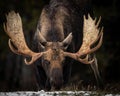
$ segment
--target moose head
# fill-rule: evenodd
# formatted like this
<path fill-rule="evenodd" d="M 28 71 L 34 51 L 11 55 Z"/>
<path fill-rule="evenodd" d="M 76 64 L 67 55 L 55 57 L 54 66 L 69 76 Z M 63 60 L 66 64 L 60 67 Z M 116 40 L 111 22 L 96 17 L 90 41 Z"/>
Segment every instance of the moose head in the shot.
<path fill-rule="evenodd" d="M 42 65 L 45 71 L 47 76 L 49 77 L 51 85 L 55 86 L 57 88 L 61 87 L 61 86 L 63 83 L 63 67 L 62 62 L 64 61 L 65 57 L 69 57 L 85 64 L 90 64 L 95 61 L 93 60 L 95 59 L 90 60 L 88 56 L 90 54 L 94 52 L 98 49 L 99 49 L 102 43 L 103 35 L 103 28 L 100 29 L 98 28 L 101 18 L 97 21 L 91 18 L 89 14 L 87 19 L 84 15 L 83 33 L 83 41 L 81 46 L 77 52 L 76 53 L 66 52 L 66 48 L 68 47 L 72 40 L 72 31 L 63 41 L 59 42 L 60 41 L 54 42 L 48 42 L 40 32 L 39 33 L 40 42 L 44 48 L 44 51 L 42 52 L 34 52 L 27 46 L 23 32 L 22 23 L 21 17 L 20 17 L 19 13 L 16 13 L 13 11 L 6 16 L 7 21 L 5 25 L 4 23 L 4 29 L 10 38 L 8 43 L 10 48 L 12 52 L 17 54 L 20 55 L 31 57 L 31 60 L 29 61 L 26 59 L 24 60 L 27 65 L 33 64 L 37 59 L 42 58 L 43 58 L 43 63 Z"/>

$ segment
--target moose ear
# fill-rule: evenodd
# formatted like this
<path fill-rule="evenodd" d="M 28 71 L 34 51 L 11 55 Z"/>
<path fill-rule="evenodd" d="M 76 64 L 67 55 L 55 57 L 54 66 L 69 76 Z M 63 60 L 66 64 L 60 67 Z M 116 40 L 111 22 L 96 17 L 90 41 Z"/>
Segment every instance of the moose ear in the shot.
<path fill-rule="evenodd" d="M 41 33 L 39 29 L 37 27 L 37 29 L 34 36 L 34 40 L 37 41 L 38 46 L 39 44 L 39 49 L 42 50 L 44 50 L 47 43 L 46 39 L 44 37 Z"/>
<path fill-rule="evenodd" d="M 42 45 L 45 46 L 47 43 L 46 39 L 45 39 L 41 33 L 40 31 L 39 34 L 39 40 Z"/>
<path fill-rule="evenodd" d="M 72 40 L 72 36 L 73 38 L 72 33 L 72 31 L 62 42 L 63 45 L 66 50 L 67 48 L 71 42 Z"/>
<path fill-rule="evenodd" d="M 37 31 L 35 35 L 35 36 L 39 42 L 39 44 L 42 44 L 40 45 L 45 46 L 47 43 L 46 39 L 44 37 L 39 30 L 38 28 Z"/>

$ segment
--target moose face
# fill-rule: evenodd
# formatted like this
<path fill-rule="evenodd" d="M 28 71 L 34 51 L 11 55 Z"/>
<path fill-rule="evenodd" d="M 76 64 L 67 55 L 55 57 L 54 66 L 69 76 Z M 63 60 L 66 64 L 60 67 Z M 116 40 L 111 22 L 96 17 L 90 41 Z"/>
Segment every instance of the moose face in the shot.
<path fill-rule="evenodd" d="M 50 84 L 56 88 L 57 89 L 58 89 L 62 86 L 63 80 L 63 66 L 64 66 L 63 64 L 64 58 L 65 60 L 63 52 L 64 48 L 63 44 L 60 42 L 49 42 L 45 45 L 45 49 L 46 53 L 43 54 L 42 59 L 42 65 L 46 73 L 46 74 L 50 81 Z"/>
<path fill-rule="evenodd" d="M 44 52 L 41 58 L 42 62 L 42 66 L 46 73 L 48 80 L 49 78 L 50 84 L 54 87 L 56 88 L 54 89 L 58 89 L 62 86 L 63 82 L 63 68 L 64 64 L 63 63 L 65 59 L 64 51 L 65 51 L 71 42 L 72 40 L 72 33 L 71 33 L 61 42 L 48 42 L 44 37 L 39 31 L 39 38 L 38 40 L 41 47 L 42 49 L 43 47 Z"/>

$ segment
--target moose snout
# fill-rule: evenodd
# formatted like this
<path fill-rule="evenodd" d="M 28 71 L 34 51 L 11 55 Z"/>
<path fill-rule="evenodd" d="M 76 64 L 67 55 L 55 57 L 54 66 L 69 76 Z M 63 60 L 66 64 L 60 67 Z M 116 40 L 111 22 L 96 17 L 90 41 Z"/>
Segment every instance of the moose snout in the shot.
<path fill-rule="evenodd" d="M 52 86 L 53 87 L 56 89 L 60 89 L 62 87 L 63 81 L 63 75 L 62 70 L 58 68 L 54 68 L 51 72 L 50 83 Z"/>

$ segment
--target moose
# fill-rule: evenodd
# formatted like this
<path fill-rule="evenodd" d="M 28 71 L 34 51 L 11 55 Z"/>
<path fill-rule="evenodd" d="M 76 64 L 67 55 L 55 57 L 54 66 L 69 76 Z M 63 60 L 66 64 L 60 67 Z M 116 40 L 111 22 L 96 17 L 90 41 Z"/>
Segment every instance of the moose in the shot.
<path fill-rule="evenodd" d="M 95 56 L 96 55 L 92 56 L 101 46 L 102 45 L 103 33 L 103 27 L 99 29 L 100 20 L 101 22 L 101 18 L 100 16 L 99 20 L 91 18 L 90 14 L 81 16 L 83 17 L 83 32 L 76 32 L 76 31 L 73 26 L 74 22 L 76 22 L 73 16 L 72 12 L 74 13 L 71 7 L 69 7 L 69 3 L 68 0 L 51 0 L 49 4 L 44 7 L 41 13 L 40 18 L 38 22 L 36 31 L 34 35 L 35 49 L 35 51 L 34 51 L 28 47 L 26 43 L 22 26 L 22 21 L 20 15 L 14 11 L 9 12 L 6 16 L 6 22 L 4 25 L 4 29 L 7 34 L 10 38 L 8 42 L 10 48 L 12 52 L 16 54 L 25 56 L 30 57 L 29 61 L 26 57 L 24 60 L 27 65 L 35 64 L 36 66 L 36 76 L 38 83 L 40 89 L 44 89 L 49 90 L 52 88 L 57 89 L 59 90 L 62 86 L 68 82 L 70 74 L 71 64 L 76 63 L 73 61 L 77 61 L 81 63 L 90 65 L 92 68 L 94 72 L 96 78 L 100 78 L 98 69 L 97 60 Z M 79 46 L 75 44 L 80 43 L 78 42 L 82 42 L 78 49 L 76 46 Z M 77 36 L 76 34 L 82 34 L 82 38 Z M 76 41 L 76 39 L 78 40 L 80 41 Z"/>

